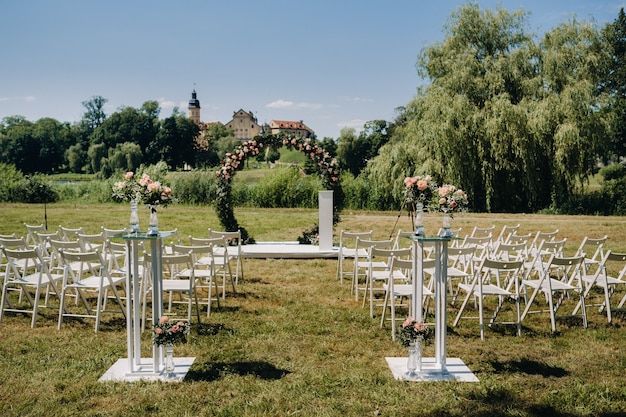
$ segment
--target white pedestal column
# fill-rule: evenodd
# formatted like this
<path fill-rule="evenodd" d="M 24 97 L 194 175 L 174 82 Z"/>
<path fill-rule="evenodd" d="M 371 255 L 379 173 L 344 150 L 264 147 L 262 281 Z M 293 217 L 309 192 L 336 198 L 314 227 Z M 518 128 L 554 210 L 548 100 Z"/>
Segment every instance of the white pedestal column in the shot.
<path fill-rule="evenodd" d="M 333 240 L 333 190 L 328 190 L 324 191 L 319 191 L 319 251 L 328 251 L 332 250 Z"/>

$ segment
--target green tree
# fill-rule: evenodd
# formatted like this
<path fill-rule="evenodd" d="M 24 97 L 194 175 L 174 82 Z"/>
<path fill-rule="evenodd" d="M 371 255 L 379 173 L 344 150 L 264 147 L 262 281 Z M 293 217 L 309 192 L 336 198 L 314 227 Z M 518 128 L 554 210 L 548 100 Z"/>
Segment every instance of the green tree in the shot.
<path fill-rule="evenodd" d="M 602 34 L 606 43 L 609 47 L 610 55 L 610 60 L 603 86 L 604 90 L 611 96 L 611 110 L 615 118 L 614 139 L 608 146 L 608 154 L 604 161 L 605 163 L 612 162 L 617 162 L 622 158 L 626 156 L 626 15 L 623 8 L 621 8 L 617 18 L 614 22 L 607 24 L 603 29 Z"/>
<path fill-rule="evenodd" d="M 400 122 L 394 129 L 394 137 L 363 173 L 364 180 L 381 202 L 400 201 L 403 175 L 432 174 L 437 182 L 455 184 L 468 192 L 473 210 L 497 212 L 533 211 L 553 205 L 557 207 L 576 191 L 595 167 L 595 157 L 606 132 L 602 109 L 607 101 L 597 90 L 605 58 L 597 29 L 591 24 L 570 20 L 547 33 L 539 44 L 527 31 L 527 13 L 522 10 L 511 12 L 501 8 L 482 11 L 477 4 L 469 4 L 454 10 L 446 27 L 446 40 L 423 49 L 418 57 L 418 74 L 432 82 L 419 89 L 417 95 L 402 112 Z M 385 197 L 393 191 L 393 198 Z"/>
<path fill-rule="evenodd" d="M 82 119 L 85 123 L 87 128 L 88 134 L 97 128 L 105 121 L 106 115 L 104 111 L 104 107 L 108 100 L 100 96 L 93 96 L 90 100 L 84 101 L 82 103 L 86 110 L 84 114 Z"/>

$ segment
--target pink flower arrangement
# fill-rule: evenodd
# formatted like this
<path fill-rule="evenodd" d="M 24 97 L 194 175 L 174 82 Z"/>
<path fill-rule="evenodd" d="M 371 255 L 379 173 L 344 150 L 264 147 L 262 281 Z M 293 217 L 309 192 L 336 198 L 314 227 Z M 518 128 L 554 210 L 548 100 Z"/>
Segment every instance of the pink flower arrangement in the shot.
<path fill-rule="evenodd" d="M 113 197 L 122 201 L 134 201 L 153 206 L 161 205 L 165 207 L 169 204 L 177 202 L 173 197 L 172 189 L 158 181 L 153 181 L 148 174 L 145 173 L 137 180 L 133 172 L 126 172 L 124 176 L 124 180 L 114 183 L 113 188 Z"/>
<path fill-rule="evenodd" d="M 426 341 L 430 336 L 430 329 L 421 322 L 416 321 L 413 317 L 408 317 L 403 323 L 400 329 L 400 339 L 401 343 L 405 346 L 409 346 L 410 343 L 414 341 L 419 337 L 422 337 Z"/>
<path fill-rule="evenodd" d="M 157 324 L 153 327 L 153 343 L 158 346 L 169 344 L 173 344 L 181 341 L 185 341 L 190 329 L 190 323 L 181 321 L 172 322 L 168 316 L 162 316 Z"/>
<path fill-rule="evenodd" d="M 435 198 L 433 200 L 434 206 L 440 211 L 451 214 L 460 211 L 467 209 L 468 199 L 467 195 L 462 189 L 458 189 L 453 185 L 449 184 L 445 184 L 440 187 L 438 187 Z"/>

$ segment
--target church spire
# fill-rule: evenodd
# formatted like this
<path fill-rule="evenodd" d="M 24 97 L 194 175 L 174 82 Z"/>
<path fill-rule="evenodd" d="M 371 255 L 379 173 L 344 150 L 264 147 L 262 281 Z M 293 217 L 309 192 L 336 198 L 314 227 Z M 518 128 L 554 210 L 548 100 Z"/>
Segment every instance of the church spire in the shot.
<path fill-rule="evenodd" d="M 200 123 L 200 109 L 201 109 L 199 100 L 197 99 L 197 95 L 195 89 L 194 89 L 192 93 L 192 97 L 189 101 L 188 108 L 188 117 L 198 124 Z"/>

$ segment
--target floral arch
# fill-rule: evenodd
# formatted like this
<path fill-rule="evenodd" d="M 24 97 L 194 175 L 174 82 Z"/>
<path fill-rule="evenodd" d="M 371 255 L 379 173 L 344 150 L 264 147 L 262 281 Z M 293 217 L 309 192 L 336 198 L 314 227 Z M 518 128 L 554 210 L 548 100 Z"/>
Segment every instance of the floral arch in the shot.
<path fill-rule="evenodd" d="M 233 151 L 226 154 L 224 159 L 221 163 L 222 167 L 216 174 L 218 178 L 216 202 L 216 211 L 220 222 L 226 231 L 241 231 L 243 243 L 254 243 L 254 239 L 249 234 L 245 228 L 239 225 L 234 215 L 232 200 L 232 180 L 236 172 L 244 167 L 244 162 L 248 157 L 258 155 L 262 148 L 269 147 L 277 149 L 283 146 L 300 151 L 316 163 L 323 185 L 325 189 L 334 191 L 333 223 L 338 222 L 338 215 L 343 203 L 343 195 L 337 161 L 327 152 L 309 138 L 293 137 L 281 137 L 273 135 L 258 136 L 252 140 L 246 140 L 236 147 Z M 303 238 L 297 238 L 302 243 L 310 235 L 316 235 L 318 226 L 316 225 L 312 230 L 303 232 Z"/>

